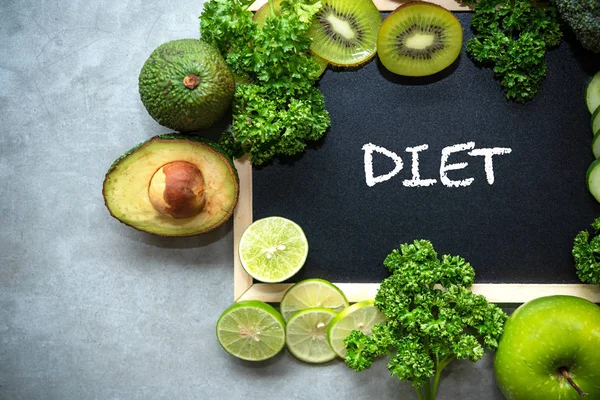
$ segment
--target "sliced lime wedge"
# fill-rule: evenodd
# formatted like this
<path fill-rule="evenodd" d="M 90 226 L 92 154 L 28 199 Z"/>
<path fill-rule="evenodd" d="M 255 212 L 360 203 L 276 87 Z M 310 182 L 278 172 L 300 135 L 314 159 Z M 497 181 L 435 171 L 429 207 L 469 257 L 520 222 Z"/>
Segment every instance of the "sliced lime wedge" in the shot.
<path fill-rule="evenodd" d="M 344 339 L 350 334 L 352 330 L 359 330 L 370 336 L 373 326 L 386 320 L 385 316 L 375 307 L 373 299 L 355 303 L 338 314 L 330 324 L 328 332 L 328 340 L 331 347 L 336 354 L 341 358 L 345 358 L 346 354 L 346 349 L 344 343 Z"/>
<path fill-rule="evenodd" d="M 285 322 L 279 312 L 271 306 L 263 302 L 255 300 L 237 302 L 225 310 L 220 317 L 216 326 L 217 339 L 223 348 L 229 353 L 236 357 L 250 361 L 260 361 L 273 357 L 281 351 L 285 345 Z"/>
<path fill-rule="evenodd" d="M 321 307 L 304 309 L 296 313 L 289 320 L 286 327 L 286 336 L 287 348 L 294 356 L 302 361 L 313 363 L 323 363 L 331 360 L 335 358 L 336 354 L 331 348 L 328 342 L 327 335 L 328 326 L 330 322 L 337 314 L 329 308 Z"/>
<path fill-rule="evenodd" d="M 329 308 L 337 313 L 348 307 L 349 303 L 342 291 L 336 286 L 327 280 L 315 278 L 301 281 L 289 288 L 285 293 L 280 304 L 280 309 L 283 316 L 286 321 L 290 319 L 292 315 L 301 310 L 314 307 L 324 307 Z"/>
<path fill-rule="evenodd" d="M 308 252 L 308 243 L 303 231 L 295 222 L 281 217 L 269 217 L 255 221 L 243 232 L 239 245 L 239 255 L 241 263 L 246 272 L 255 279 L 268 283 L 281 282 L 291 277 L 299 271 L 305 263 Z"/>

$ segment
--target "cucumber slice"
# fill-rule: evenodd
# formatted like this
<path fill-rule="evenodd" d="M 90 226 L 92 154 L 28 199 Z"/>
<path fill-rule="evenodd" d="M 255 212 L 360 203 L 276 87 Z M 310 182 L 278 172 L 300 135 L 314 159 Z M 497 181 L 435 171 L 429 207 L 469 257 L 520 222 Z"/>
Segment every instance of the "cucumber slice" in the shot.
<path fill-rule="evenodd" d="M 587 187 L 590 192 L 599 203 L 600 201 L 600 159 L 596 159 L 590 166 L 587 171 L 586 176 Z"/>
<path fill-rule="evenodd" d="M 593 133 L 597 133 L 600 129 L 600 106 L 598 106 L 592 115 L 591 122 L 592 131 Z"/>
<path fill-rule="evenodd" d="M 600 105 L 600 72 L 597 72 L 591 79 L 587 84 L 585 97 L 587 106 L 590 113 L 594 113 L 594 112 Z"/>
<path fill-rule="evenodd" d="M 595 158 L 599 158 L 600 156 L 600 129 L 598 129 L 595 134 L 593 138 L 592 145 L 592 150 L 595 157 Z"/>

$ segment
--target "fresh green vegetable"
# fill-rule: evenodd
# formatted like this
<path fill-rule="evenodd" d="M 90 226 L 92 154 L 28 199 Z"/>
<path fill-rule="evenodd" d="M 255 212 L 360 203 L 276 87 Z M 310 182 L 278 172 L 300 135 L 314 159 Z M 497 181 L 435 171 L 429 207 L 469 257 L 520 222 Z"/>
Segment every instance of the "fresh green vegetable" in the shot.
<path fill-rule="evenodd" d="M 416 389 L 419 399 L 436 399 L 441 371 L 454 359 L 466 359 L 475 362 L 483 356 L 485 347 L 492 349 L 497 348 L 507 316 L 499 307 L 488 302 L 483 296 L 474 294 L 468 288 L 474 281 L 474 268 L 461 257 L 444 255 L 440 260 L 431 243 L 425 240 L 418 240 L 410 244 L 404 244 L 389 254 L 384 263 L 392 274 L 382 282 L 375 299 L 375 304 L 387 318 L 386 322 L 374 326 L 370 337 L 355 329 L 345 340 L 347 364 L 357 371 L 368 369 L 376 357 L 389 354 L 388 370 L 401 381 L 409 381 Z"/>
<path fill-rule="evenodd" d="M 348 307 L 339 313 L 330 323 L 328 331 L 328 340 L 330 345 L 333 350 L 340 358 L 345 359 L 346 355 L 346 348 L 344 342 L 345 338 L 354 330 L 359 330 L 365 334 L 370 335 L 373 327 L 377 324 L 386 320 L 386 318 L 375 305 L 373 299 L 358 302 Z"/>
<path fill-rule="evenodd" d="M 586 104 L 590 113 L 595 114 L 595 112 L 600 106 L 600 70 L 591 78 L 586 86 L 585 97 Z"/>
<path fill-rule="evenodd" d="M 590 233 L 586 230 L 581 231 L 575 236 L 572 252 L 576 267 L 577 274 L 580 280 L 586 283 L 595 284 L 600 284 L 600 216 L 592 224 L 594 231 L 594 236 L 590 239 Z"/>
<path fill-rule="evenodd" d="M 563 20 L 569 25 L 584 48 L 600 54 L 600 3 L 596 0 L 555 0 L 558 11 Z"/>
<path fill-rule="evenodd" d="M 591 119 L 591 124 L 592 132 L 596 132 L 600 131 L 600 104 L 593 113 Z"/>
<path fill-rule="evenodd" d="M 598 202 L 600 202 L 600 159 L 595 159 L 589 167 L 586 173 L 586 181 L 587 187 L 589 191 Z"/>
<path fill-rule="evenodd" d="M 475 9 L 471 24 L 476 36 L 467 42 L 467 53 L 479 63 L 491 67 L 504 88 L 507 98 L 522 102 L 532 99 L 540 88 L 546 73 L 546 64 L 544 60 L 546 50 L 559 44 L 562 36 L 556 10 L 552 5 L 539 5 L 528 0 L 465 0 L 464 3 L 474 5 Z"/>
<path fill-rule="evenodd" d="M 600 157 L 600 127 L 597 132 L 594 134 L 592 142 L 592 151 L 596 159 Z"/>
<path fill-rule="evenodd" d="M 200 19 L 201 37 L 219 50 L 236 76 L 248 76 L 251 84 L 237 84 L 233 101 L 233 119 L 231 132 L 225 134 L 221 143 L 235 157 L 249 152 L 252 164 L 262 164 L 279 155 L 293 155 L 304 150 L 307 141 L 319 140 L 330 125 L 329 115 L 325 108 L 323 95 L 314 85 L 317 79 L 318 63 L 308 55 L 311 41 L 305 34 L 311 24 L 314 14 L 320 9 L 320 3 L 307 0 L 281 2 L 280 16 L 266 19 L 261 30 L 252 19 L 253 15 L 248 9 L 252 0 L 211 0 L 206 3 Z"/>

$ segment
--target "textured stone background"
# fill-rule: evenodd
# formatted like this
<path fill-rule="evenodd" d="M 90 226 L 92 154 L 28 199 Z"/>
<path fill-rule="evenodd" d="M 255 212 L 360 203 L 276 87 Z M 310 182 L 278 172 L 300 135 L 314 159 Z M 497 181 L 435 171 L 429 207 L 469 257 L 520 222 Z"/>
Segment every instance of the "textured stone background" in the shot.
<path fill-rule="evenodd" d="M 383 361 L 365 373 L 355 374 L 340 361 L 321 366 L 304 365 L 285 353 L 266 363 L 252 365 L 229 357 L 220 349 L 213 331 L 219 314 L 231 303 L 233 295 L 231 222 L 209 235 L 179 239 L 162 239 L 131 230 L 110 217 L 103 204 L 101 187 L 104 175 L 113 160 L 136 144 L 167 129 L 157 125 L 145 111 L 137 93 L 137 75 L 143 63 L 153 49 L 167 40 L 198 36 L 198 19 L 203 1 L 171 0 L 3 0 L 0 6 L 0 274 L 0 400 L 63 399 L 384 399 L 416 398 L 410 386 L 389 378 Z M 440 399 L 502 399 L 494 381 L 491 356 L 477 364 L 455 362 L 444 375 Z"/>

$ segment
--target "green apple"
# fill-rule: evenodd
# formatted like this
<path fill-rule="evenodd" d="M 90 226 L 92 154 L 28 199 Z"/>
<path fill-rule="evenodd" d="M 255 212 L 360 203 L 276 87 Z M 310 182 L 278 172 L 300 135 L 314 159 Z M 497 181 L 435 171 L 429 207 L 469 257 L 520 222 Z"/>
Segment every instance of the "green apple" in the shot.
<path fill-rule="evenodd" d="M 568 400 L 573 399 L 600 400 L 600 307 L 590 301 L 574 296 L 555 295 L 539 298 L 526 303 L 517 308 L 507 321 L 504 332 L 495 355 L 494 365 L 497 382 L 507 400 Z"/>

